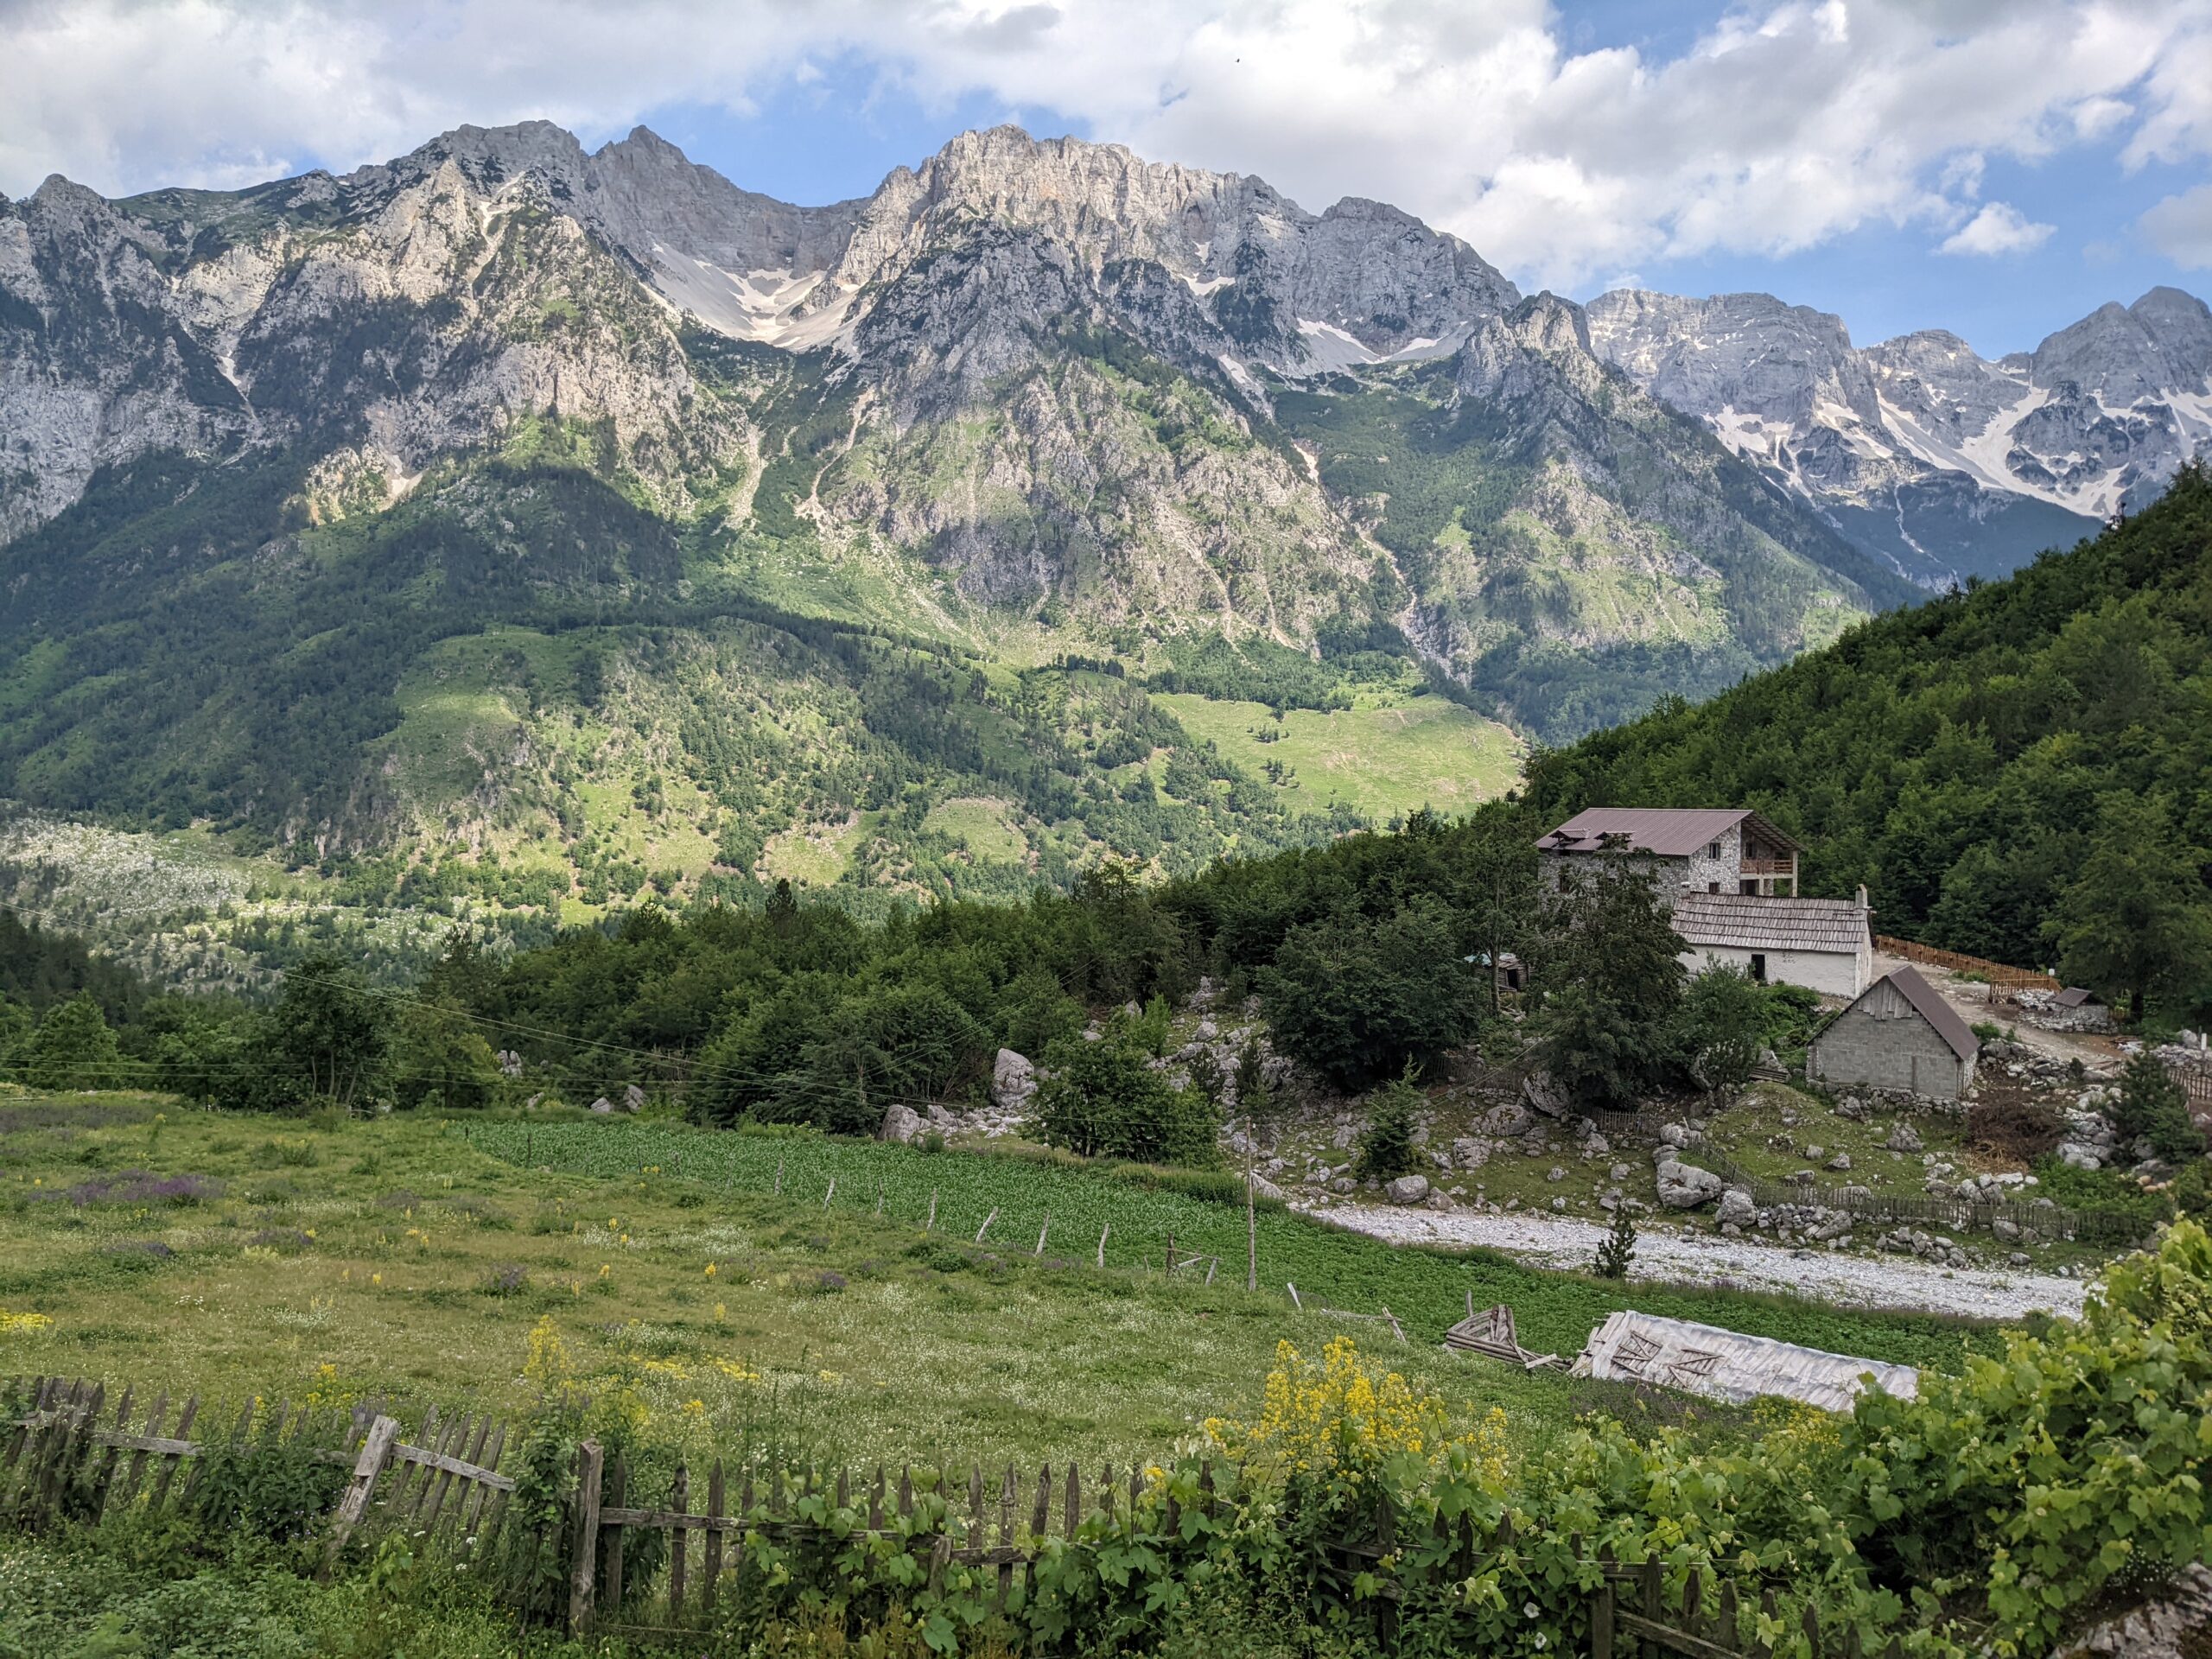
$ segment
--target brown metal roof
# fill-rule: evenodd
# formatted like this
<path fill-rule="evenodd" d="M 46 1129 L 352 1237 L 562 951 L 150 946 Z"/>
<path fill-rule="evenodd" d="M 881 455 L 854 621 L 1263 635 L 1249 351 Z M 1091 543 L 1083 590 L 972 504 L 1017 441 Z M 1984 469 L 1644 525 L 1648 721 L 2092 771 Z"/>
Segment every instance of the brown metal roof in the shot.
<path fill-rule="evenodd" d="M 2055 1005 L 2061 1007 L 2070 1008 L 2100 1003 L 2101 1000 L 2092 991 L 2078 987 L 2069 987 L 2059 991 L 2053 999 Z"/>
<path fill-rule="evenodd" d="M 1856 901 L 1685 891 L 1673 897 L 1673 927 L 1688 946 L 1856 954 L 1861 948 L 1872 950 L 1867 913 Z"/>
<path fill-rule="evenodd" d="M 1901 966 L 1885 976 L 1934 1029 L 1961 1059 L 1969 1059 L 1978 1053 L 1980 1041 L 1962 1018 L 1950 1006 L 1911 966 Z"/>
<path fill-rule="evenodd" d="M 1761 836 L 1780 846 L 1801 851 L 1800 845 L 1759 814 L 1748 809 L 1656 809 L 1595 807 L 1580 812 L 1537 842 L 1540 849 L 1561 851 L 1597 851 L 1607 836 L 1622 836 L 1630 849 L 1660 856 L 1688 856 L 1719 838 L 1741 821 L 1751 819 Z"/>

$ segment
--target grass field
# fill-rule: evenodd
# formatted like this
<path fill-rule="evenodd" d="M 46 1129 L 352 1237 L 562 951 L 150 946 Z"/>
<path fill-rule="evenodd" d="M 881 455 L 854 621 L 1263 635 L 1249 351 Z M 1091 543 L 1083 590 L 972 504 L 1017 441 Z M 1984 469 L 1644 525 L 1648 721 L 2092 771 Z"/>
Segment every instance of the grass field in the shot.
<path fill-rule="evenodd" d="M 1083 1168 L 994 1156 L 582 1118 L 442 1124 L 427 1118 L 324 1123 L 188 1112 L 149 1097 L 110 1095 L 0 1103 L 7 1173 L 0 1215 L 0 1372 L 86 1374 L 147 1388 L 340 1400 L 365 1395 L 520 1411 L 535 1395 L 524 1366 L 532 1326 L 550 1319 L 580 1376 L 633 1401 L 661 1434 L 719 1443 L 762 1434 L 861 1459 L 1132 1458 L 1188 1445 L 1205 1415 L 1252 1412 L 1278 1339 L 1313 1350 L 1349 1328 L 1312 1304 L 1397 1313 L 1411 1340 L 1389 1357 L 1469 1410 L 1503 1406 L 1529 1451 L 1587 1409 L 1642 1410 L 1622 1390 L 1446 1354 L 1436 1339 L 1468 1300 L 1513 1303 L 1525 1342 L 1568 1353 L 1624 1296 L 1623 1287 L 1522 1268 L 1499 1258 L 1397 1249 L 1273 1209 L 1259 1215 L 1262 1293 L 1244 1292 L 1242 1209 Z M 1943 1365 L 1987 1333 L 1934 1319 L 1858 1313 L 1729 1293 L 1636 1287 L 1637 1306 L 1890 1359 Z M 1159 1270 L 1169 1232 L 1179 1248 L 1221 1254 L 1215 1285 Z M 1105 1271 L 1094 1266 L 1099 1228 L 1110 1223 Z M 1296 1281 L 1310 1311 L 1293 1308 L 1284 1281 Z M 1381 1326 L 1349 1327 L 1370 1348 Z"/>
<path fill-rule="evenodd" d="M 1335 800 L 1379 821 L 1427 805 L 1441 812 L 1460 814 L 1510 788 L 1520 772 L 1520 743 L 1508 729 L 1440 696 L 1364 700 L 1350 710 L 1288 709 L 1279 728 L 1265 703 L 1216 700 L 1189 693 L 1154 693 L 1193 737 L 1211 741 L 1222 753 L 1259 776 L 1269 760 L 1279 761 L 1296 777 L 1281 793 L 1295 810 L 1322 813 Z M 1280 731 L 1278 741 L 1262 742 L 1260 734 Z"/>

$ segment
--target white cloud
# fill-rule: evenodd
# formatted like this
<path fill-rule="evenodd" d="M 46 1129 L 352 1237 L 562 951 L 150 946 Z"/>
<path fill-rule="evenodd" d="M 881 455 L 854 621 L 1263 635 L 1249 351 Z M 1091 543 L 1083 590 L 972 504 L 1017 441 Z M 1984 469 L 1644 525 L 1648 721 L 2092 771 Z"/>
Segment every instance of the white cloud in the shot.
<path fill-rule="evenodd" d="M 2163 200 L 2145 213 L 2139 222 L 2139 229 L 2153 245 L 2185 269 L 2212 269 L 2212 183 Z"/>
<path fill-rule="evenodd" d="M 0 0 L 0 188 L 20 193 L 57 168 L 111 193 L 172 182 L 232 184 L 320 158 L 341 166 L 392 156 L 451 125 L 547 116 L 595 141 L 660 105 L 694 100 L 745 109 L 765 90 L 849 54 L 931 108 L 976 93 L 1010 106 L 1054 108 L 1152 158 L 1258 173 L 1313 209 L 1346 194 L 1382 197 L 1465 237 L 1520 281 L 1577 289 L 1605 272 L 1709 252 L 1789 253 L 1874 221 L 1951 230 L 1967 213 L 1984 161 L 2036 161 L 2091 139 L 2124 143 L 2131 163 L 2212 154 L 2212 10 L 2204 0 L 1716 0 L 1711 29 L 1672 58 L 1623 48 L 1572 50 L 1560 10 L 1536 0 Z M 1984 209 L 1953 240 L 2007 229 Z"/>
<path fill-rule="evenodd" d="M 1974 216 L 1939 245 L 1938 252 L 1951 255 L 1998 256 L 2032 251 L 2047 240 L 2056 228 L 2053 225 L 2031 222 L 2008 203 L 1993 201 L 1983 206 Z"/>

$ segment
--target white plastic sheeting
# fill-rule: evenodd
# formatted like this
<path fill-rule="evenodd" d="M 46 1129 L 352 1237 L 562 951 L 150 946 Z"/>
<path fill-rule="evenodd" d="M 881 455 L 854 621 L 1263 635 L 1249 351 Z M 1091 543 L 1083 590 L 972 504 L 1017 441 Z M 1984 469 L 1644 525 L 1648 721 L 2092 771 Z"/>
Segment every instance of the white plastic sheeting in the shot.
<path fill-rule="evenodd" d="M 1788 1397 L 1832 1411 L 1847 1412 L 1870 1373 L 1875 1386 L 1902 1399 L 1916 1396 L 1917 1372 L 1911 1367 L 1848 1357 L 1700 1324 L 1624 1310 L 1612 1314 L 1591 1337 L 1572 1373 L 1602 1379 L 1647 1382 L 1738 1403 L 1767 1395 Z"/>

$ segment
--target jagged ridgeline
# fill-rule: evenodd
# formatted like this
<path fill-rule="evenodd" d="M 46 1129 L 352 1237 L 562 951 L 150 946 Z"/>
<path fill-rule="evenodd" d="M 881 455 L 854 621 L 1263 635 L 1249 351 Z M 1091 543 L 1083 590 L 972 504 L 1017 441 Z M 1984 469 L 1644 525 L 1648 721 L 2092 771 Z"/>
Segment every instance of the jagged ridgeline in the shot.
<path fill-rule="evenodd" d="M 57 178 L 0 215 L 0 795 L 41 818 L 174 835 L 193 825 L 288 849 L 356 903 L 409 906 L 470 893 L 537 914 L 645 896 L 750 895 L 783 877 L 877 908 L 899 896 L 1014 894 L 1115 854 L 1184 872 L 1223 854 L 1301 844 L 1425 804 L 1461 810 L 1512 781 L 1516 734 L 1554 742 L 1793 657 L 1913 592 L 1883 546 L 1854 544 L 1802 484 L 1654 395 L 1618 318 L 1597 340 L 1580 307 L 1518 291 L 1466 245 L 1369 200 L 1309 213 L 1255 179 L 1144 162 L 1116 147 L 970 132 L 863 200 L 803 209 L 743 191 L 644 130 L 589 155 L 563 130 L 459 129 L 392 163 L 224 193 L 173 190 L 112 202 Z M 60 855 L 48 829 L 16 831 L 0 855 L 46 881 Z"/>

